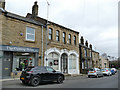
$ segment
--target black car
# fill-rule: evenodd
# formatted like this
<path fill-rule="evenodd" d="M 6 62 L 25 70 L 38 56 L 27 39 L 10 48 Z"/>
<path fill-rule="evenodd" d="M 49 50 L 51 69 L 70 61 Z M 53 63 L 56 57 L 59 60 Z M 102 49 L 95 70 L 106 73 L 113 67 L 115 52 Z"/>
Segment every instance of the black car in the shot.
<path fill-rule="evenodd" d="M 44 82 L 49 81 L 57 81 L 57 83 L 63 83 L 63 81 L 65 78 L 64 79 L 64 74 L 60 72 L 55 71 L 53 68 L 46 66 L 36 66 L 34 67 L 29 67 L 25 69 L 22 73 L 20 77 L 20 81 L 21 80 L 23 84 L 28 84 L 34 86 L 36 86 L 40 84 L 40 83 L 46 81 Z"/>

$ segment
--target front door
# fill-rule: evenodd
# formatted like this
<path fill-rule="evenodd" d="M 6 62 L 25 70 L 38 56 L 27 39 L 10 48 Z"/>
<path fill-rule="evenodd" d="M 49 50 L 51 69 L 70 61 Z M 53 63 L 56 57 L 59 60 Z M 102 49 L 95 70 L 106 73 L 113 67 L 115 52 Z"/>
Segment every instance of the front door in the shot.
<path fill-rule="evenodd" d="M 7 52 L 4 53 L 4 58 L 2 60 L 2 78 L 9 78 L 11 74 L 12 64 L 12 60 L 11 53 Z"/>
<path fill-rule="evenodd" d="M 61 72 L 66 73 L 68 73 L 68 58 L 67 54 L 63 53 L 65 54 L 62 54 L 61 59 Z"/>

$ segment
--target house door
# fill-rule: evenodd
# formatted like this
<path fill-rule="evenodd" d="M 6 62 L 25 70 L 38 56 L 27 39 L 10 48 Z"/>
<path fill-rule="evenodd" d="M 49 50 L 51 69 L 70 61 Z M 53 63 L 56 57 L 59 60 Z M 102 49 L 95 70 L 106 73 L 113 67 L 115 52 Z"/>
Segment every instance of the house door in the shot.
<path fill-rule="evenodd" d="M 66 73 L 68 73 L 68 58 L 67 53 L 66 55 L 65 53 L 61 55 L 61 72 Z"/>

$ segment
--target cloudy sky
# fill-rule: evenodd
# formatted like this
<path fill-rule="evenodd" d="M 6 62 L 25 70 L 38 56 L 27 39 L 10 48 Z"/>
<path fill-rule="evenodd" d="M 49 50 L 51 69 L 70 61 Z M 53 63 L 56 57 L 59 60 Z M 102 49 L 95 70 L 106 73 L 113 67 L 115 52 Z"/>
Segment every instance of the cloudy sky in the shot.
<path fill-rule="evenodd" d="M 101 53 L 99 54 L 106 53 L 109 55 L 113 57 L 118 57 L 118 1 L 120 0 L 48 0 L 49 4 L 50 2 L 49 11 L 49 17 L 48 19 L 53 22 L 57 23 L 64 26 L 80 32 L 80 37 L 83 36 L 85 40 L 88 40 L 89 44 L 91 44 L 93 45 L 93 49 L 99 52 Z M 46 0 L 6 0 L 6 10 L 10 12 L 18 14 L 22 16 L 26 16 L 27 13 L 31 13 L 32 11 L 32 6 L 34 3 L 34 1 L 38 1 L 39 9 L 39 16 L 46 19 L 47 17 L 47 5 Z"/>

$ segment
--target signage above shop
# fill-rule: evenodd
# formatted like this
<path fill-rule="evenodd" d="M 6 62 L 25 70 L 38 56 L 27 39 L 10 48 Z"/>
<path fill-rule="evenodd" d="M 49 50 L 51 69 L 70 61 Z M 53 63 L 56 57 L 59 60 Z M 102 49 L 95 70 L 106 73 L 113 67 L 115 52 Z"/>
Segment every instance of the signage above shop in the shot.
<path fill-rule="evenodd" d="M 39 48 L 34 48 L 28 47 L 24 47 L 12 46 L 2 45 L 4 46 L 0 46 L 0 50 L 7 51 L 12 51 L 25 52 L 39 52 Z"/>

